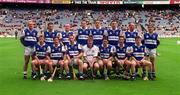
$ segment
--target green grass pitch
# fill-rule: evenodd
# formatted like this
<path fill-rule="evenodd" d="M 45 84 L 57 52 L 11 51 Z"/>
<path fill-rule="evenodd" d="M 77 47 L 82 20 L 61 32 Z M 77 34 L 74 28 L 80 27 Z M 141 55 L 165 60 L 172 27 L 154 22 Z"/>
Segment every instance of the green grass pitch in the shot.
<path fill-rule="evenodd" d="M 158 52 L 161 55 L 157 57 L 157 77 L 156 81 L 144 81 L 139 79 L 135 81 L 115 80 L 103 81 L 105 80 L 87 80 L 83 81 L 77 80 L 56 80 L 51 83 L 46 82 L 42 82 L 39 80 L 33 80 L 29 79 L 25 80 L 22 79 L 23 55 L 23 48 L 19 41 L 11 38 L 0 38 L 0 95 L 180 95 L 180 45 L 177 45 L 175 41 L 180 40 L 180 38 L 165 39 L 161 39 L 161 44 L 159 48 L 158 47 Z M 29 72 L 28 76 L 30 77 L 30 64 L 29 67 Z"/>

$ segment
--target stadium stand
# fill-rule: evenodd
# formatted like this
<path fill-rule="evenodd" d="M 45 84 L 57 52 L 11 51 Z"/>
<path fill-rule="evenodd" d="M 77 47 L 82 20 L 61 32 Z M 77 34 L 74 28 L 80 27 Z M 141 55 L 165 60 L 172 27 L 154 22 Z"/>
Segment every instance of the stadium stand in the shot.
<path fill-rule="evenodd" d="M 179 37 L 180 35 L 180 13 L 179 15 L 180 11 L 179 9 L 164 9 L 156 10 L 158 9 L 148 10 L 143 9 L 137 10 L 130 10 L 132 9 L 124 10 L 110 10 L 106 9 L 98 10 L 94 9 L 80 10 L 78 8 L 74 9 L 45 9 L 47 8 L 41 9 L 43 8 L 37 9 L 33 9 L 5 8 L 1 8 L 0 11 L 0 26 L 1 28 L 0 33 L 0 37 L 4 37 L 2 35 L 10 37 L 15 35 L 15 31 L 22 31 L 22 29 L 27 26 L 25 26 L 26 21 L 30 19 L 34 19 L 37 23 L 36 27 L 38 31 L 44 31 L 48 22 L 53 22 L 55 25 L 55 29 L 59 31 L 62 31 L 63 27 L 64 24 L 69 23 L 72 25 L 72 30 L 76 31 L 80 26 L 80 22 L 81 20 L 85 20 L 89 21 L 89 27 L 93 27 L 93 21 L 97 19 L 101 20 L 102 22 L 103 27 L 107 28 L 109 27 L 109 23 L 113 20 L 117 20 L 119 24 L 119 28 L 120 26 L 123 31 L 126 31 L 128 22 L 136 22 L 137 24 L 137 28 L 140 32 L 144 31 L 143 27 L 144 27 L 147 28 L 147 24 L 150 23 L 155 25 L 156 27 L 156 31 L 160 36 L 161 37 Z M 18 33 L 19 35 L 22 33 Z M 142 28 L 141 25 L 143 26 Z"/>

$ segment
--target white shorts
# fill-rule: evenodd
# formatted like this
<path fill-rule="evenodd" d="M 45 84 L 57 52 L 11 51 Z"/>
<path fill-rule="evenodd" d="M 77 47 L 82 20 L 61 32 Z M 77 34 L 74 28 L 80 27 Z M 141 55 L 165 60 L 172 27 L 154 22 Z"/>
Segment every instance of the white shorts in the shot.
<path fill-rule="evenodd" d="M 156 49 L 148 49 L 147 47 L 147 54 L 151 57 L 156 57 Z"/>
<path fill-rule="evenodd" d="M 118 63 L 125 64 L 125 60 L 117 60 Z"/>
<path fill-rule="evenodd" d="M 60 60 L 52 60 L 52 65 L 57 65 L 59 61 Z"/>
<path fill-rule="evenodd" d="M 24 55 L 28 56 L 29 55 L 33 55 L 34 50 L 33 49 L 32 47 L 25 47 L 24 50 Z"/>

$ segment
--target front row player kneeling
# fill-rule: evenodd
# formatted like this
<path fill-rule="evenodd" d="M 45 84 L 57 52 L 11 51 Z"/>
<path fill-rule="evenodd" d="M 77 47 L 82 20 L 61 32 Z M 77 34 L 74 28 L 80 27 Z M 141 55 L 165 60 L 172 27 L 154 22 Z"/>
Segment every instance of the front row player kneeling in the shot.
<path fill-rule="evenodd" d="M 125 72 L 124 70 L 124 76 L 125 74 L 124 78 L 126 79 L 129 79 L 130 74 L 129 73 L 130 69 L 132 66 L 131 67 L 132 64 L 131 63 L 128 59 L 129 56 L 130 58 L 130 51 L 129 53 L 127 48 L 129 48 L 123 43 L 125 43 L 125 39 L 124 36 L 120 36 L 119 39 L 119 43 L 116 47 L 115 60 L 117 71 L 116 72 L 118 73 L 115 73 L 119 76 L 117 77 L 120 77 L 119 73 L 120 75 L 120 68 L 124 68 Z"/>
<path fill-rule="evenodd" d="M 48 71 L 49 69 L 51 76 L 48 80 L 52 81 L 54 76 L 53 73 L 55 69 L 53 68 L 59 66 L 60 66 L 60 72 L 58 73 L 60 80 L 63 72 L 63 67 L 65 70 L 67 75 L 66 78 L 70 79 L 71 77 L 70 70 L 69 72 L 69 67 L 73 65 L 77 65 L 78 66 L 79 76 L 80 79 L 83 79 L 83 68 L 85 73 L 86 72 L 89 65 L 92 72 L 92 76 L 96 75 L 97 70 L 99 69 L 100 71 L 101 76 L 103 76 L 105 80 L 109 79 L 110 72 L 112 68 L 112 63 L 113 53 L 112 46 L 108 44 L 108 40 L 104 38 L 103 40 L 103 44 L 99 48 L 94 45 L 93 44 L 93 39 L 90 35 L 87 42 L 88 44 L 83 47 L 83 50 L 80 44 L 76 43 L 74 35 L 70 35 L 69 38 L 70 42 L 65 48 L 61 43 L 60 45 L 59 39 L 58 37 L 54 38 L 54 44 L 50 47 L 45 44 L 44 41 L 44 37 L 42 36 L 39 37 L 39 42 L 34 48 L 34 58 L 35 58 L 32 62 L 33 67 L 32 78 L 35 79 L 37 78 L 37 72 L 42 65 L 44 65 L 44 70 L 42 79 L 45 79 L 47 69 Z M 125 67 L 125 73 L 124 71 L 125 77 L 129 75 L 130 68 L 131 68 L 132 76 L 131 75 L 132 80 L 136 80 L 135 68 L 137 67 L 141 67 L 143 68 L 143 72 L 142 76 L 144 80 L 151 79 L 149 80 L 154 80 L 153 76 L 152 75 L 152 63 L 144 59 L 146 59 L 146 50 L 145 46 L 141 44 L 141 37 L 137 36 L 135 40 L 136 43 L 130 49 L 131 52 L 128 52 L 128 50 L 124 43 L 124 37 L 120 35 L 118 47 L 116 45 L 115 61 L 118 68 L 121 67 Z M 86 60 L 83 65 L 83 61 L 81 59 L 83 55 L 83 51 L 84 51 L 84 59 Z M 148 79 L 146 76 L 146 72 L 148 69 Z M 99 58 L 97 58 L 98 54 L 99 51 Z M 129 59 L 128 61 L 128 57 L 132 57 Z M 96 63 L 97 59 L 99 59 L 98 62 L 97 61 Z M 65 49 L 66 47 L 67 51 Z"/>
<path fill-rule="evenodd" d="M 73 67 L 71 68 L 73 72 L 74 71 L 73 68 L 75 66 L 79 67 L 78 68 L 79 75 L 79 79 L 84 79 L 83 74 L 83 61 L 81 59 L 83 55 L 82 46 L 75 41 L 75 36 L 73 35 L 69 35 L 69 42 L 66 46 L 67 52 L 67 63 L 65 64 L 65 68 L 68 73 L 70 72 L 69 69 L 69 67 Z M 74 80 L 76 76 L 73 75 Z"/>
<path fill-rule="evenodd" d="M 132 60 L 131 62 L 133 67 L 131 68 L 133 68 L 132 71 L 133 75 L 132 73 L 132 80 L 135 80 L 136 79 L 135 68 L 137 68 L 141 67 L 143 70 L 142 76 L 143 80 L 148 80 L 148 79 L 153 80 L 154 80 L 153 76 L 152 75 L 152 64 L 151 62 L 146 60 L 146 48 L 143 44 L 142 46 L 141 39 L 140 35 L 139 37 L 138 35 L 135 39 L 135 45 L 132 46 Z M 148 72 L 148 78 L 147 78 L 146 73 L 147 70 Z"/>
<path fill-rule="evenodd" d="M 97 61 L 97 57 L 99 52 L 99 48 L 95 45 L 93 45 L 93 36 L 89 36 L 87 41 L 87 45 L 83 46 L 84 61 L 83 67 L 83 71 L 84 75 L 87 75 L 88 69 L 89 68 L 91 72 L 91 77 L 94 79 L 95 76 L 96 78 L 97 72 L 99 69 L 99 65 Z"/>
<path fill-rule="evenodd" d="M 41 76 L 40 74 L 42 80 L 44 80 L 44 77 L 42 76 L 46 75 L 47 67 L 49 63 L 50 57 L 49 59 L 48 53 L 50 49 L 50 48 L 49 46 L 45 44 L 44 39 L 43 35 L 42 37 L 41 35 L 39 38 L 39 43 L 37 43 L 34 47 L 34 52 L 33 54 L 34 60 L 32 60 L 32 68 L 33 66 L 32 71 L 33 69 L 32 74 L 32 78 L 35 79 L 36 79 L 38 75 L 38 71 L 40 71 L 40 72 Z M 43 65 L 44 69 L 42 73 L 42 68 L 41 68 Z"/>
<path fill-rule="evenodd" d="M 99 62 L 99 67 L 101 75 L 102 76 L 103 76 L 105 80 L 109 80 L 109 78 L 110 72 L 112 68 L 112 64 L 113 52 L 113 46 L 108 44 L 108 39 L 104 38 L 103 39 L 103 43 L 99 48 L 99 60 L 98 64 Z"/>
<path fill-rule="evenodd" d="M 59 38 L 57 37 L 54 38 L 54 43 L 51 47 L 51 49 L 49 55 L 51 59 L 48 66 L 49 68 L 49 69 L 51 76 L 51 77 L 47 80 L 52 81 L 54 76 L 53 72 L 56 72 L 56 68 L 59 67 L 60 68 L 58 74 L 58 78 L 61 79 L 63 71 L 64 65 L 66 62 L 65 60 L 64 62 L 64 60 L 66 56 L 65 51 L 66 53 L 65 47 L 61 44 L 60 43 Z"/>

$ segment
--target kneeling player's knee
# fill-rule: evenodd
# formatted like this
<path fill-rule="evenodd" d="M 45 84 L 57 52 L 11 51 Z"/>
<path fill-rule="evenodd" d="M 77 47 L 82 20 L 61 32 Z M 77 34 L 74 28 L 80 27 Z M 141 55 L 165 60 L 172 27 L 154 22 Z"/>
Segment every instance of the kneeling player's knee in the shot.
<path fill-rule="evenodd" d="M 49 64 L 49 61 L 47 60 L 43 61 L 46 63 L 44 64 Z"/>
<path fill-rule="evenodd" d="M 134 67 L 136 66 L 136 63 L 131 63 L 131 66 Z"/>
<path fill-rule="evenodd" d="M 58 64 L 61 66 L 65 65 L 64 64 L 64 62 L 60 61 Z"/>
<path fill-rule="evenodd" d="M 100 61 L 98 63 L 100 67 L 102 66 L 103 68 L 103 63 L 104 62 Z"/>
<path fill-rule="evenodd" d="M 94 69 L 97 70 L 99 69 L 99 67 L 98 63 L 95 63 L 94 65 Z"/>
<path fill-rule="evenodd" d="M 32 63 L 34 65 L 38 64 L 36 60 L 33 60 Z"/>
<path fill-rule="evenodd" d="M 53 65 L 53 61 L 49 61 L 48 63 L 48 67 L 49 66 Z"/>
<path fill-rule="evenodd" d="M 77 62 L 79 66 L 83 66 L 83 64 L 82 60 L 78 59 Z"/>
<path fill-rule="evenodd" d="M 108 62 L 107 65 L 108 68 L 111 68 L 112 67 L 112 63 L 110 62 Z"/>
<path fill-rule="evenodd" d="M 86 70 L 88 66 L 87 63 L 84 63 L 83 65 L 83 69 L 85 69 Z"/>

